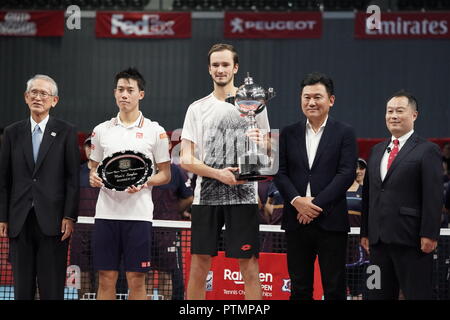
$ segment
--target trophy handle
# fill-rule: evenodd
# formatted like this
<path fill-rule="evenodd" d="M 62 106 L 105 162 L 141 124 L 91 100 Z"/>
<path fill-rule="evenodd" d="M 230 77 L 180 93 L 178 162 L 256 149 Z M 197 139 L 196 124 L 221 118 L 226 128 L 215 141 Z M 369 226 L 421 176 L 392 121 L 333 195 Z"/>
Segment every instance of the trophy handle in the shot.
<path fill-rule="evenodd" d="M 258 128 L 257 125 L 257 123 L 255 117 L 255 112 L 253 111 L 249 111 L 248 116 L 249 126 L 248 124 L 248 129 L 253 129 Z M 250 153 L 255 154 L 257 153 L 258 149 L 258 145 L 253 141 L 249 138 L 248 137 L 249 149 Z"/>

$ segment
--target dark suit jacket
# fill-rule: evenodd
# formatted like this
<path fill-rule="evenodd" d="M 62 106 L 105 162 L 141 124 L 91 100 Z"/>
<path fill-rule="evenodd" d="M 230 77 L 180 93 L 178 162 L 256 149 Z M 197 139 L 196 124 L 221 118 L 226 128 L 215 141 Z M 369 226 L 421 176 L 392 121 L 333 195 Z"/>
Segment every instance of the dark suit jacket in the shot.
<path fill-rule="evenodd" d="M 373 245 L 381 241 L 387 244 L 397 244 L 411 246 L 420 246 L 420 237 L 427 237 L 433 239 L 438 239 L 440 228 L 440 219 L 443 202 L 442 197 L 442 165 L 439 147 L 414 133 L 400 150 L 387 173 L 385 179 L 381 181 L 380 166 L 383 155 L 390 141 L 388 140 L 375 145 L 372 149 L 365 176 L 365 180 L 363 188 L 363 204 L 361 236 L 369 238 L 369 244 Z"/>
<path fill-rule="evenodd" d="M 76 220 L 78 213 L 79 191 L 79 163 L 80 159 L 75 126 L 50 116 L 42 140 L 36 164 L 34 162 L 32 151 L 31 124 L 29 119 L 15 123 L 7 127 L 4 131 L 0 161 L 0 222 L 8 222 L 9 237 L 16 237 L 20 232 L 33 203 L 39 224 L 45 235 L 52 236 L 61 235 L 61 224 L 64 216 Z"/>
<path fill-rule="evenodd" d="M 297 219 L 297 211 L 289 202 L 296 196 L 305 196 L 308 182 L 311 186 L 311 196 L 316 198 L 312 201 L 324 211 L 310 223 L 316 223 L 325 230 L 332 231 L 349 231 L 349 226 L 346 199 L 346 192 L 353 182 L 356 174 L 357 146 L 354 130 L 348 125 L 329 117 L 324 129 L 313 164 L 310 170 L 307 156 L 305 136 L 306 121 L 301 121 L 283 129 L 280 136 L 280 159 L 279 170 L 274 180 L 285 201 L 282 226 L 286 230 L 294 230 L 303 226 Z"/>

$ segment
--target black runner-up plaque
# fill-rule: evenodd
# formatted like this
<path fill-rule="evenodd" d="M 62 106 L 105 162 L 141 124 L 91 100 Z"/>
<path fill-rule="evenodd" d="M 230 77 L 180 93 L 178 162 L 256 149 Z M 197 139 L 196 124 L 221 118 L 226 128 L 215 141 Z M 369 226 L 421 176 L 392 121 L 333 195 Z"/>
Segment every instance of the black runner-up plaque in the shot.
<path fill-rule="evenodd" d="M 103 181 L 105 187 L 119 191 L 123 191 L 132 185 L 137 186 L 144 185 L 153 172 L 151 159 L 142 153 L 139 152 L 126 150 L 126 151 L 117 152 L 106 158 L 100 163 L 97 169 L 97 174 Z"/>

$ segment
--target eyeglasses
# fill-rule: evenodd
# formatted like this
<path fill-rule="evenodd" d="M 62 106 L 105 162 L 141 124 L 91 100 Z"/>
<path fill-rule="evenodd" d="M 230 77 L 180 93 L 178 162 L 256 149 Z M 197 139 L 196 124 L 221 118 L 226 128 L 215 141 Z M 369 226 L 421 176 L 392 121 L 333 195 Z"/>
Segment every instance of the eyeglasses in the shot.
<path fill-rule="evenodd" d="M 41 91 L 34 89 L 30 91 L 29 90 L 29 95 L 30 93 L 31 97 L 35 98 L 39 96 L 43 99 L 47 99 L 49 96 L 53 96 L 54 95 L 47 93 L 49 92 L 43 91 Z"/>

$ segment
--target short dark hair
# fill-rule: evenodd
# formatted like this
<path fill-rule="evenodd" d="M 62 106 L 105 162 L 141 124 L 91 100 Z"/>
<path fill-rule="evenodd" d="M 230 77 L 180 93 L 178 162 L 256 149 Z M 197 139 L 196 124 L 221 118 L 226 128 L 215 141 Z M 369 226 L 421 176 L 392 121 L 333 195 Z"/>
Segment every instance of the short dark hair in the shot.
<path fill-rule="evenodd" d="M 239 58 L 237 52 L 233 46 L 229 44 L 217 43 L 219 44 L 214 44 L 210 49 L 208 53 L 208 65 L 210 65 L 210 58 L 212 54 L 212 53 L 221 51 L 228 50 L 232 52 L 233 56 L 234 65 L 239 64 Z"/>
<path fill-rule="evenodd" d="M 130 68 L 121 71 L 115 75 L 115 86 L 117 86 L 117 82 L 121 79 L 132 79 L 136 81 L 137 81 L 138 86 L 139 90 L 144 91 L 145 87 L 145 83 L 146 83 L 143 77 L 137 69 L 132 67 L 128 67 Z"/>
<path fill-rule="evenodd" d="M 405 97 L 408 99 L 408 103 L 411 107 L 413 110 L 418 111 L 418 102 L 416 98 L 409 92 L 403 89 L 402 89 L 391 95 L 391 96 L 388 100 L 388 101 L 394 98 L 401 97 Z"/>
<path fill-rule="evenodd" d="M 367 162 L 362 158 L 358 158 L 357 161 L 357 167 L 360 169 L 366 169 L 367 167 Z"/>
<path fill-rule="evenodd" d="M 335 95 L 334 94 L 334 85 L 332 79 L 325 74 L 318 72 L 314 72 L 307 74 L 305 78 L 302 80 L 301 85 L 301 90 L 302 92 L 304 87 L 310 85 L 314 85 L 318 83 L 320 83 L 324 85 L 329 96 Z"/>

